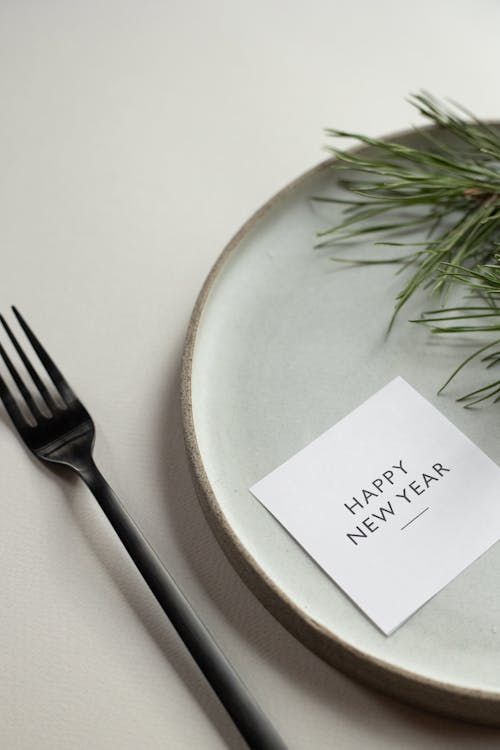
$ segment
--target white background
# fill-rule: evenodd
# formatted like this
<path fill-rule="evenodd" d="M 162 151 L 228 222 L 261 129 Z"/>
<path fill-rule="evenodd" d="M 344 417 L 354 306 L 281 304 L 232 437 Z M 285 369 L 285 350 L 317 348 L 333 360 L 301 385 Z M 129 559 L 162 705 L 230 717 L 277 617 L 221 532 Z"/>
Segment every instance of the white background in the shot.
<path fill-rule="evenodd" d="M 312 750 L 372 748 L 482 749 L 499 747 L 500 732 L 447 721 L 401 705 L 359 685 L 320 662 L 282 629 L 243 585 L 215 543 L 194 497 L 183 452 L 178 401 L 180 354 L 190 312 L 203 279 L 225 243 L 253 211 L 284 184 L 323 158 L 323 127 L 332 126 L 378 135 L 405 127 L 415 119 L 404 97 L 421 88 L 457 99 L 483 117 L 500 117 L 498 90 L 500 7 L 496 1 L 344 2 L 164 2 L 116 0 L 73 2 L 0 0 L 0 290 L 2 310 L 13 300 L 25 310 L 63 365 L 99 420 L 98 459 L 133 513 L 291 747 Z M 244 744 L 146 591 L 84 491 L 68 481 L 58 484 L 25 455 L 0 418 L 0 501 L 2 510 L 0 656 L 2 668 L 0 746 L 9 750 L 234 748 L 243 750 Z"/>

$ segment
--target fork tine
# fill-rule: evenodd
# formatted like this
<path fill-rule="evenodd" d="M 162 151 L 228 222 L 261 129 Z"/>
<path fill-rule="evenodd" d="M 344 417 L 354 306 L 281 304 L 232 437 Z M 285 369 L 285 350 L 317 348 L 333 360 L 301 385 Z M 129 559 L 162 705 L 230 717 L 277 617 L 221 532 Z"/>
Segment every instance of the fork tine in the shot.
<path fill-rule="evenodd" d="M 1 343 L 0 344 L 0 356 L 3 360 L 15 383 L 36 421 L 40 419 L 42 415 L 30 392 L 6 352 Z"/>
<path fill-rule="evenodd" d="M 63 399 L 66 404 L 77 401 L 77 397 L 63 376 L 39 341 L 15 306 L 12 309 L 14 314 L 40 360 Z"/>
<path fill-rule="evenodd" d="M 57 407 L 53 398 L 26 355 L 3 316 L 0 313 L 0 320 L 15 349 L 26 368 L 33 382 L 49 408 L 53 413 Z"/>
<path fill-rule="evenodd" d="M 23 432 L 29 425 L 23 415 L 10 391 L 2 377 L 0 375 L 0 399 L 2 402 L 11 419 L 18 431 L 22 434 Z"/>

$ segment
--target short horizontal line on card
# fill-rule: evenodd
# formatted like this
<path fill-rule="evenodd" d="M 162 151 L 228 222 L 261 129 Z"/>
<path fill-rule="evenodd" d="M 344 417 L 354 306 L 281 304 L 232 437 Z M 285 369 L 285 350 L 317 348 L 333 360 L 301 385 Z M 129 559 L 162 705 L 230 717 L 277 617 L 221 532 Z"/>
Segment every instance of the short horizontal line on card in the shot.
<path fill-rule="evenodd" d="M 429 510 L 429 506 L 428 506 L 414 517 L 414 518 L 409 521 L 404 525 L 401 528 L 402 531 L 422 515 L 428 510 Z"/>

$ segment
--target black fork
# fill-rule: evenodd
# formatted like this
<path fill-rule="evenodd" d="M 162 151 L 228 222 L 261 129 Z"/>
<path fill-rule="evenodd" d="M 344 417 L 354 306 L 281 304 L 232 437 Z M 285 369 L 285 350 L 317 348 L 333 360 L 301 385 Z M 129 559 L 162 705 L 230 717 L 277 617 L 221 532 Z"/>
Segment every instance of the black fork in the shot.
<path fill-rule="evenodd" d="M 14 315 L 62 400 L 54 398 L 26 355 L 5 319 L 0 314 L 0 320 L 13 346 L 31 378 L 32 386 L 27 386 L 4 348 L 0 342 L 0 354 L 24 402 L 23 408 L 0 375 L 0 397 L 10 417 L 26 446 L 38 459 L 53 464 L 62 464 L 77 473 L 91 491 L 157 600 L 252 750 L 286 750 L 286 746 L 238 676 L 146 539 L 125 509 L 94 463 L 92 452 L 95 435 L 94 424 L 91 417 L 18 311 L 13 307 Z M 38 394 L 34 396 L 30 388 L 34 386 Z"/>

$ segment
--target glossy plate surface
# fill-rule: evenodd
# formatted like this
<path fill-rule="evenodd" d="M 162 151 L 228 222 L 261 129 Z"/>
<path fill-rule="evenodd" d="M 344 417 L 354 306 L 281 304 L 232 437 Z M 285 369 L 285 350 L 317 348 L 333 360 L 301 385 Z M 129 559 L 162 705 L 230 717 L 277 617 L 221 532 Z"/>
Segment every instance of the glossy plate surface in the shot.
<path fill-rule="evenodd" d="M 329 225 L 335 215 L 331 208 L 310 202 L 311 195 L 330 195 L 338 191 L 338 168 L 323 163 L 294 182 L 258 211 L 225 250 L 209 276 L 195 308 L 186 345 L 183 378 L 183 403 L 187 448 L 200 499 L 218 537 L 230 559 L 267 607 L 301 640 L 329 662 L 390 693 L 435 710 L 489 723 L 500 723 L 500 544 L 493 547 L 388 638 L 382 635 L 249 492 L 247 488 L 336 422 L 398 374 L 405 378 L 498 463 L 500 459 L 500 416 L 499 407 L 465 410 L 454 399 L 476 383 L 480 370 L 468 371 L 442 397 L 435 393 L 464 355 L 472 351 L 470 339 L 433 339 L 424 328 L 405 322 L 421 310 L 421 300 L 406 307 L 387 339 L 385 335 L 395 295 L 403 282 L 391 266 L 353 267 L 331 262 L 333 250 L 313 251 L 316 231 Z M 379 257 L 392 251 L 357 242 L 343 255 Z M 415 135 L 401 135 L 402 140 L 414 142 Z"/>

